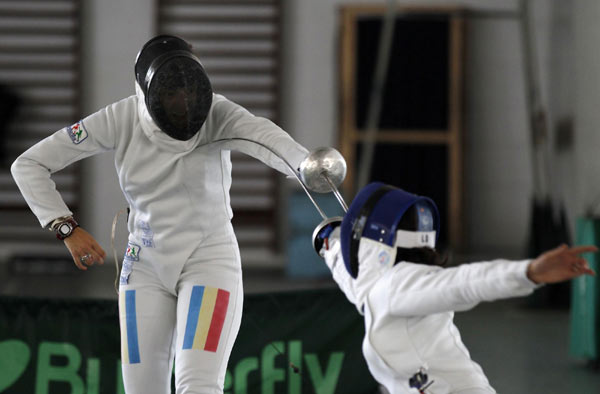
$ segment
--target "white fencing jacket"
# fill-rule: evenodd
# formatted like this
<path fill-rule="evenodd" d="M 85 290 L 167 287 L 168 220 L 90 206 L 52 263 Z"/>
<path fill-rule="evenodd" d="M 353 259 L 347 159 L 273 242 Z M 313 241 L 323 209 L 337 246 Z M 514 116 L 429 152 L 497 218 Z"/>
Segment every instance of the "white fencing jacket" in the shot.
<path fill-rule="evenodd" d="M 393 265 L 394 250 L 378 242 L 365 238 L 361 239 L 359 249 L 359 272 L 356 281 L 347 273 L 340 250 L 339 233 L 338 227 L 329 237 L 329 249 L 324 252 L 324 258 L 340 288 L 365 318 L 365 337 L 363 343 L 363 352 L 372 376 L 392 394 L 417 393 L 417 389 L 409 389 L 409 379 L 421 368 L 426 368 L 429 379 L 435 381 L 427 391 L 435 394 L 458 393 L 495 393 L 479 365 L 472 360 L 453 321 L 454 311 L 464 311 L 472 308 L 480 302 L 529 294 L 538 286 L 527 278 L 526 271 L 530 260 L 517 262 L 502 260 L 469 264 L 448 268 L 404 262 Z"/>
<path fill-rule="evenodd" d="M 186 260 L 215 227 L 225 225 L 232 217 L 229 193 L 232 180 L 230 150 L 235 149 L 250 155 L 285 174 L 292 175 L 291 170 L 276 156 L 263 147 L 243 141 L 214 142 L 219 139 L 238 137 L 251 139 L 262 143 L 278 152 L 295 169 L 307 155 L 307 150 L 271 121 L 253 115 L 243 108 L 220 95 L 214 93 L 212 105 L 206 121 L 198 133 L 188 141 L 175 140 L 161 131 L 152 120 L 146 108 L 142 91 L 136 83 L 136 94 L 108 106 L 70 127 L 60 130 L 36 144 L 21 155 L 11 166 L 12 174 L 25 199 L 42 226 L 46 226 L 56 218 L 72 214 L 56 189 L 50 175 L 74 162 L 99 153 L 113 150 L 115 154 L 115 165 L 121 187 L 131 210 L 128 225 L 130 243 L 140 246 L 140 256 L 153 262 L 160 277 L 167 286 L 174 285 Z"/>

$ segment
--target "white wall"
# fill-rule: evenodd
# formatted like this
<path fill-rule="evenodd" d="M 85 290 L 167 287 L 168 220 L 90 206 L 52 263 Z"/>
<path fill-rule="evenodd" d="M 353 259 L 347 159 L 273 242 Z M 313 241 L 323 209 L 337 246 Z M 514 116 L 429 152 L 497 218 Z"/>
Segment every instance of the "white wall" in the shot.
<path fill-rule="evenodd" d="M 600 215 L 600 182 L 598 181 L 600 172 L 600 160 L 598 159 L 600 151 L 600 55 L 599 45 L 600 41 L 600 2 L 593 0 L 580 0 L 575 2 L 574 12 L 575 26 L 575 42 L 574 55 L 575 83 L 574 105 L 575 109 L 575 170 L 574 175 L 579 179 L 573 191 L 576 195 L 575 201 L 575 207 L 578 214 L 590 211 L 596 215 Z"/>
<path fill-rule="evenodd" d="M 470 22 L 467 51 L 466 118 L 466 168 L 465 179 L 467 246 L 474 252 L 501 252 L 504 256 L 524 253 L 528 230 L 531 187 L 530 143 L 525 108 L 521 52 L 517 21 L 482 19 Z M 340 5 L 357 2 L 344 0 L 284 0 L 282 91 L 282 126 L 300 142 L 310 148 L 337 144 L 338 30 L 338 9 Z M 95 0 L 83 3 L 86 8 L 84 47 L 84 112 L 89 113 L 133 92 L 133 60 L 139 48 L 153 32 L 154 13 L 148 1 L 141 0 Z M 84 182 L 84 219 L 105 248 L 110 247 L 109 235 L 113 214 L 126 204 L 118 187 L 111 154 L 86 161 Z M 599 114 L 589 102 L 598 98 L 597 79 L 592 84 L 593 64 L 600 63 L 595 45 L 598 32 L 588 40 L 589 29 L 596 29 L 600 5 L 594 0 L 577 2 L 575 21 L 581 22 L 574 36 L 580 40 L 575 53 L 591 65 L 577 65 L 577 75 L 590 73 L 590 79 L 578 79 L 577 89 L 582 91 L 574 98 L 577 106 L 577 134 L 592 134 Z M 550 65 L 557 60 L 550 55 L 550 28 L 555 21 L 553 0 L 534 0 L 535 24 L 545 97 L 569 85 L 569 76 L 562 78 L 562 84 L 549 86 L 550 72 L 554 80 L 568 62 L 562 60 L 563 68 L 551 70 Z M 599 142 L 596 136 L 596 145 L 589 146 L 586 139 L 576 138 L 578 148 L 585 155 L 564 154 L 558 164 L 558 174 L 564 174 L 566 187 L 571 190 L 577 186 L 576 177 L 571 176 L 576 161 L 578 169 L 592 166 L 587 159 Z M 414 4 L 460 4 L 474 8 L 503 9 L 516 9 L 517 2 L 500 0 L 423 1 L 399 1 Z M 572 193 L 567 193 L 568 206 L 571 216 L 576 214 L 585 197 L 575 198 Z M 564 112 L 573 111 L 562 101 L 550 100 L 550 104 Z M 553 36 L 553 45 L 567 49 L 571 43 L 568 38 L 562 41 Z M 382 3 L 382 1 L 365 0 L 360 3 Z"/>
<path fill-rule="evenodd" d="M 84 14 L 82 28 L 83 38 L 83 101 L 82 105 L 84 116 L 94 112 L 118 100 L 134 94 L 134 76 L 133 67 L 136 55 L 143 44 L 153 35 L 155 17 L 152 0 L 91 0 L 82 2 Z M 106 153 L 83 161 L 82 225 L 98 240 L 108 254 L 110 250 L 110 233 L 113 217 L 117 211 L 126 207 L 126 202 L 120 189 L 114 165 L 114 154 Z"/>
<path fill-rule="evenodd" d="M 482 18 L 469 21 L 469 30 L 467 46 L 465 105 L 465 206 L 467 247 L 471 252 L 507 256 L 518 256 L 525 252 L 529 229 L 530 203 L 532 194 L 531 145 L 525 95 L 524 65 L 519 22 L 515 20 Z M 534 30 L 538 39 L 538 59 L 545 60 L 543 41 L 547 36 L 547 22 L 545 10 L 540 7 L 532 7 L 535 14 Z M 517 9 L 517 2 L 513 2 L 507 9 Z M 546 61 L 539 61 L 540 66 L 547 66 Z M 545 6 L 547 2 L 538 2 L 534 4 Z M 547 72 L 544 67 L 542 77 Z"/>

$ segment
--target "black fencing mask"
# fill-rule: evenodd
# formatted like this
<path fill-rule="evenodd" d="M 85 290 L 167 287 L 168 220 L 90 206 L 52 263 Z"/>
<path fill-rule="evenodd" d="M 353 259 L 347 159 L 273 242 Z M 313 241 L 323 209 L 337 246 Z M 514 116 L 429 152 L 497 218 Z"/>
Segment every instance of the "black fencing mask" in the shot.
<path fill-rule="evenodd" d="M 145 105 L 152 118 L 161 130 L 174 139 L 185 141 L 193 137 L 200 129 L 205 121 L 212 103 L 212 88 L 207 74 L 199 61 L 192 53 L 189 45 L 183 40 L 174 36 L 162 35 L 154 38 L 147 42 L 137 56 L 135 67 L 136 79 L 145 95 Z"/>

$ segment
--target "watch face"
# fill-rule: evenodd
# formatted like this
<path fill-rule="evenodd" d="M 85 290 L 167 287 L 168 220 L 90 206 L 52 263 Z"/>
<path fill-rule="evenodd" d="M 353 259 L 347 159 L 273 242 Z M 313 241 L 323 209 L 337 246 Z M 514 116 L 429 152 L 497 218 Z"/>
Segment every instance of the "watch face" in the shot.
<path fill-rule="evenodd" d="M 60 234 L 64 236 L 69 235 L 72 229 L 71 225 L 68 223 L 64 223 L 59 226 L 58 231 Z"/>

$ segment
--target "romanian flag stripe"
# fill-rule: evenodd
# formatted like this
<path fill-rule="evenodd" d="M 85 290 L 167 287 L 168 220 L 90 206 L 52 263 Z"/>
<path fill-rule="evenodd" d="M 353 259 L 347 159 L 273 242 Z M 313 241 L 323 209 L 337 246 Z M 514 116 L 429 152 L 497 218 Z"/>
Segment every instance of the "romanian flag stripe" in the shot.
<path fill-rule="evenodd" d="M 127 345 L 129 363 L 134 364 L 140 362 L 137 327 L 136 311 L 135 290 L 126 290 L 125 297 L 126 319 Z"/>
<path fill-rule="evenodd" d="M 229 299 L 229 292 L 218 288 L 218 291 L 212 319 L 204 349 L 208 351 L 216 352 L 226 315 Z"/>
<path fill-rule="evenodd" d="M 196 329 L 200 307 L 201 306 L 204 292 L 204 286 L 194 286 L 192 290 L 188 312 L 188 315 L 184 337 L 183 349 L 191 349 L 193 345 Z"/>
<path fill-rule="evenodd" d="M 183 349 L 195 349 L 216 352 L 219 342 L 229 302 L 229 292 L 225 290 L 210 287 L 200 286 L 194 286 L 192 291 L 185 334 L 184 337 Z"/>
<path fill-rule="evenodd" d="M 217 289 L 209 287 L 204 289 L 204 296 L 200 310 L 194 341 L 192 348 L 200 350 L 204 348 L 208 332 L 211 322 L 217 293 Z"/>
<path fill-rule="evenodd" d="M 129 362 L 127 338 L 126 327 L 126 318 L 124 319 L 120 319 L 121 343 L 121 358 L 122 364 L 128 364 Z M 125 303 L 125 292 L 119 292 L 119 314 L 126 314 Z"/>

